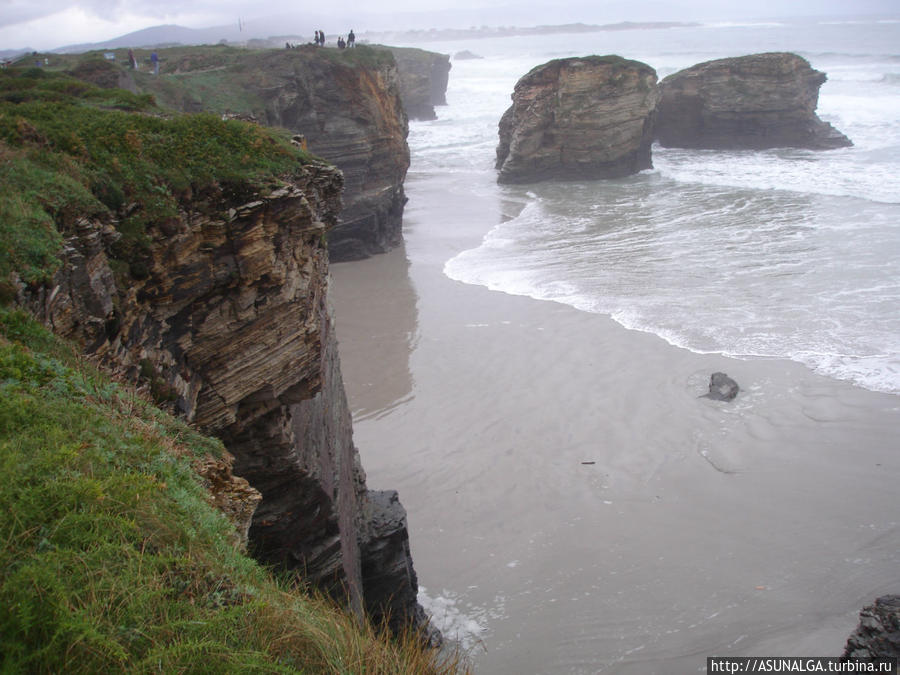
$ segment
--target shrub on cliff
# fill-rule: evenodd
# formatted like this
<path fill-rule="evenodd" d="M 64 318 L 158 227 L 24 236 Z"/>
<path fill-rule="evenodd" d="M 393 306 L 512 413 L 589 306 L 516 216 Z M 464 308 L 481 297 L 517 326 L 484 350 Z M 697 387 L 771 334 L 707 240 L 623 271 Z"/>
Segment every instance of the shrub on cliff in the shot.
<path fill-rule="evenodd" d="M 112 382 L 22 313 L 0 309 L 0 463 L 5 479 L 0 485 L 0 642 L 0 670 L 8 672 L 112 673 L 117 672 L 449 673 L 457 670 L 411 639 L 399 644 L 387 639 L 322 598 L 306 595 L 289 583 L 277 581 L 234 546 L 234 526 L 213 506 L 193 467 L 197 459 L 222 455 L 222 445 L 159 411 L 131 389 Z"/>

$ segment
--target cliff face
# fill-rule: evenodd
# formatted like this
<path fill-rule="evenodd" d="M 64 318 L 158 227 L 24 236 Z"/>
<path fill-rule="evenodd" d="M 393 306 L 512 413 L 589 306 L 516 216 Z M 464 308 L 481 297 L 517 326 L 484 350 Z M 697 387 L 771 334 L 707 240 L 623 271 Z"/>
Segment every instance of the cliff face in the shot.
<path fill-rule="evenodd" d="M 402 101 L 409 119 L 428 120 L 436 120 L 435 106 L 446 105 L 446 93 L 451 65 L 449 55 L 419 49 L 390 47 L 390 51 L 394 57 L 399 71 Z"/>
<path fill-rule="evenodd" d="M 332 262 L 358 259 L 396 247 L 401 239 L 401 220 L 406 199 L 402 185 L 409 165 L 408 125 L 400 95 L 401 87 L 397 68 L 389 51 L 362 46 L 349 50 L 318 49 L 309 47 L 287 50 L 244 51 L 225 48 L 210 51 L 203 48 L 160 50 L 162 77 L 142 76 L 136 78 L 137 89 L 153 93 L 161 102 L 186 111 L 207 111 L 250 115 L 266 126 L 282 127 L 305 137 L 310 151 L 336 165 L 344 174 L 344 208 L 335 227 L 327 234 Z"/>
<path fill-rule="evenodd" d="M 234 470 L 255 488 L 233 480 L 227 466 L 198 467 L 226 511 L 243 524 L 263 495 L 249 528 L 250 550 L 263 561 L 302 572 L 305 578 L 350 603 L 354 610 L 393 616 L 397 625 L 425 620 L 415 601 L 416 584 L 407 542 L 405 518 L 396 518 L 385 527 L 381 500 L 369 494 L 352 435 L 327 297 L 328 258 L 323 235 L 339 216 L 342 173 L 326 165 L 307 165 L 291 180 L 266 193 L 235 195 L 215 186 L 182 201 L 179 216 L 150 225 L 146 278 L 116 276 L 108 254 L 118 235 L 113 227 L 99 220 L 81 219 L 65 240 L 63 264 L 47 287 L 19 285 L 17 301 L 55 330 L 130 377 L 152 382 L 155 395 L 168 400 L 194 424 L 221 438 L 235 459 Z M 398 565 L 407 572 L 402 579 L 395 573 Z"/>
<path fill-rule="evenodd" d="M 815 115 L 820 87 L 826 80 L 825 74 L 813 69 L 805 59 L 791 53 L 766 53 L 701 63 L 667 77 L 660 84 L 661 95 L 655 134 L 663 146 L 674 147 L 721 149 L 761 149 L 777 147 L 800 147 L 814 149 L 829 149 L 852 145 L 851 140 Z"/>
<path fill-rule="evenodd" d="M 557 59 L 536 68 L 519 80 L 512 95 L 513 103 L 500 121 L 496 164 L 500 183 L 518 183 L 549 179 L 574 180 L 621 177 L 651 167 L 650 154 L 654 111 L 658 98 L 655 71 L 647 65 L 613 56 Z"/>

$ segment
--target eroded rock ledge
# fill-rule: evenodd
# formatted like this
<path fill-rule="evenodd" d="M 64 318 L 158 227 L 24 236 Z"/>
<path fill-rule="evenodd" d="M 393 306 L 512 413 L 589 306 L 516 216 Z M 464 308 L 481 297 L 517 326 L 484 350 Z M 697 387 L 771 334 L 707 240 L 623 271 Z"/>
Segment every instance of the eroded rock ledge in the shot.
<path fill-rule="evenodd" d="M 550 179 L 577 180 L 626 176 L 651 167 L 650 151 L 655 107 L 659 97 L 654 69 L 642 63 L 615 56 L 588 56 L 554 60 L 535 68 L 519 80 L 512 95 L 513 103 L 500 120 L 496 165 L 500 183 L 519 183 Z"/>
<path fill-rule="evenodd" d="M 865 607 L 861 610 L 858 627 L 848 639 L 843 655 L 843 659 L 900 658 L 900 595 L 886 595 L 876 599 L 873 604 Z"/>
<path fill-rule="evenodd" d="M 396 61 L 400 76 L 401 98 L 409 119 L 432 120 L 437 118 L 435 107 L 446 105 L 446 93 L 451 65 L 449 55 L 413 48 L 388 47 Z"/>
<path fill-rule="evenodd" d="M 328 260 L 324 233 L 338 218 L 343 174 L 328 165 L 313 164 L 296 171 L 296 178 L 240 199 L 215 186 L 183 200 L 179 216 L 150 226 L 146 279 L 114 274 L 108 254 L 118 235 L 110 223 L 82 219 L 65 240 L 64 263 L 49 287 L 19 286 L 18 301 L 59 334 L 69 338 L 129 378 L 155 381 L 157 392 L 197 426 L 221 438 L 234 458 L 234 473 L 248 480 L 250 486 L 232 477 L 228 463 L 198 467 L 215 495 L 242 530 L 261 492 L 262 497 L 249 528 L 250 550 L 263 561 L 302 572 L 305 578 L 374 617 L 390 615 L 395 625 L 423 622 L 401 506 L 386 507 L 380 493 L 369 493 L 355 448 L 327 298 Z"/>
<path fill-rule="evenodd" d="M 827 80 L 825 74 L 815 70 L 799 55 L 788 53 L 764 53 L 705 62 L 666 77 L 660 84 L 661 98 L 657 114 L 656 137 L 664 147 L 720 149 L 763 149 L 779 147 L 797 147 L 815 149 L 830 149 L 852 145 L 850 140 L 815 114 L 820 86 Z"/>

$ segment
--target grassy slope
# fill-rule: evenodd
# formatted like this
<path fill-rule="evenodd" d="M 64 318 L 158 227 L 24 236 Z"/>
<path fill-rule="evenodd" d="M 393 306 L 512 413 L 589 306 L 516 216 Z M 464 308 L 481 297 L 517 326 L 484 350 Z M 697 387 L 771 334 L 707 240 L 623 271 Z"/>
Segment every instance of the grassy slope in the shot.
<path fill-rule="evenodd" d="M 211 505 L 191 466 L 196 459 L 222 453 L 220 444 L 159 411 L 126 386 L 114 383 L 21 313 L 2 308 L 0 312 L 0 465 L 4 479 L 0 485 L 0 656 L 2 672 L 213 672 L 406 673 L 452 671 L 452 666 L 435 666 L 435 654 L 419 649 L 413 640 L 398 644 L 378 636 L 330 602 L 288 586 L 233 548 L 233 526 Z"/>
<path fill-rule="evenodd" d="M 436 654 L 422 650 L 414 639 L 393 643 L 331 603 L 302 591 L 302 580 L 282 581 L 233 548 L 233 526 L 211 506 L 191 466 L 195 458 L 222 453 L 221 445 L 159 411 L 126 386 L 114 383 L 21 313 L 0 306 L 0 608 L 0 672 L 215 672 L 412 673 L 455 672 L 456 665 L 436 665 Z M 207 115 L 162 119 L 151 100 L 116 90 L 103 90 L 57 75 L 17 69 L 0 73 L 0 292 L 0 305 L 10 302 L 11 274 L 33 284 L 45 283 L 57 267 L 61 236 L 83 215 L 113 216 L 127 246 L 120 251 L 126 263 L 138 262 L 145 226 L 213 185 L 236 192 L 261 189 L 305 160 L 283 137 L 260 128 Z"/>

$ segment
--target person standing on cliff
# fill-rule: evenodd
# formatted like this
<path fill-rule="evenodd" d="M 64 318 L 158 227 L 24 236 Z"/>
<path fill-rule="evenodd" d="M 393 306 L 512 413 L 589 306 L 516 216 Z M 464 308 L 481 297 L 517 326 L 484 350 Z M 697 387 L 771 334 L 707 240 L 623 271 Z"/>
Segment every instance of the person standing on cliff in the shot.
<path fill-rule="evenodd" d="M 134 70 L 137 68 L 137 62 L 133 50 L 129 48 L 128 52 L 128 56 L 131 69 Z"/>
<path fill-rule="evenodd" d="M 355 46 L 355 35 L 353 29 L 351 29 L 348 35 L 347 42 L 347 48 L 351 48 Z"/>
<path fill-rule="evenodd" d="M 155 50 L 151 54 L 150 58 L 153 69 L 154 75 L 159 75 L 159 59 Z"/>

